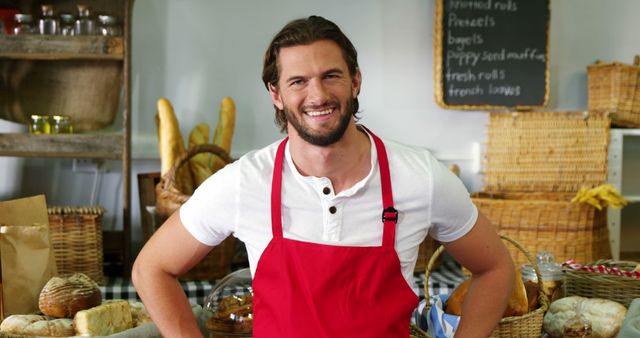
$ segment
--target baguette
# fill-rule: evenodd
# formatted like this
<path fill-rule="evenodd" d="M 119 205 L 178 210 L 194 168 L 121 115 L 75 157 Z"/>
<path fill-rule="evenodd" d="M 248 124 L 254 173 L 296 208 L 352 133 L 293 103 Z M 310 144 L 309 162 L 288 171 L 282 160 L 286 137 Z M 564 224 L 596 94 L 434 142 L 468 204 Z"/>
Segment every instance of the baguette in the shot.
<path fill-rule="evenodd" d="M 157 108 L 158 112 L 156 121 L 158 125 L 158 136 L 161 164 L 161 175 L 164 176 L 175 164 L 178 157 L 186 152 L 182 135 L 181 134 L 178 121 L 175 115 L 174 110 L 169 101 L 165 98 L 160 98 L 157 102 Z M 175 174 L 175 180 L 178 190 L 184 194 L 189 195 L 193 193 L 193 178 L 188 166 L 182 165 Z"/>
<path fill-rule="evenodd" d="M 189 161 L 189 165 L 194 181 L 194 189 L 204 182 L 212 173 L 209 163 L 211 154 L 207 153 L 201 153 L 192 157 Z M 200 144 L 205 144 L 209 142 L 209 125 L 206 123 L 200 123 L 191 132 L 189 136 L 189 146 L 190 148 Z"/>
<path fill-rule="evenodd" d="M 230 155 L 231 146 L 235 125 L 235 121 L 236 109 L 235 104 L 231 97 L 224 97 L 221 102 L 219 118 L 214 133 L 213 144 L 217 145 L 223 149 Z M 226 165 L 225 161 L 216 156 L 211 156 L 210 166 L 212 173 L 214 173 Z"/>

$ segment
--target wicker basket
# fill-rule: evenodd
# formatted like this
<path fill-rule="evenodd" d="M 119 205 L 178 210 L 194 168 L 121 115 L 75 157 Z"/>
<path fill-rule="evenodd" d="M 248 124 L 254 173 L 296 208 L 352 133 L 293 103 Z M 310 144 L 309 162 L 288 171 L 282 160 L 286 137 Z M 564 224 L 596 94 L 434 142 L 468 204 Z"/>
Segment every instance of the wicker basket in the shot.
<path fill-rule="evenodd" d="M 564 268 L 565 278 L 564 291 L 566 296 L 581 296 L 591 298 L 603 298 L 618 302 L 628 308 L 633 299 L 640 298 L 640 279 L 636 279 L 631 277 L 612 275 L 580 270 L 576 270 L 569 268 Z M 594 262 L 588 265 L 604 265 L 610 267 L 616 267 L 622 270 L 632 271 L 638 264 L 638 262 L 624 261 L 603 260 Z"/>
<path fill-rule="evenodd" d="M 491 337 L 510 338 L 538 338 L 541 336 L 543 320 L 544 315 L 549 306 L 549 302 L 547 297 L 543 290 L 543 282 L 536 260 L 532 258 L 528 251 L 516 241 L 507 236 L 501 235 L 502 239 L 512 244 L 514 248 L 523 254 L 534 268 L 537 277 L 539 308 L 524 315 L 504 318 L 500 320 L 496 329 L 492 332 Z M 425 272 L 425 281 L 424 285 L 425 297 L 428 301 L 429 297 L 428 279 L 435 262 L 444 250 L 444 246 L 440 246 L 431 257 Z M 424 311 L 428 312 L 431 306 L 431 302 L 427 302 L 426 306 Z M 428 337 L 425 333 L 423 336 L 415 335 L 418 337 Z"/>
<path fill-rule="evenodd" d="M 202 144 L 191 147 L 177 159 L 173 167 L 162 177 L 156 187 L 156 214 L 162 218 L 167 218 L 177 210 L 182 204 L 188 200 L 190 196 L 185 194 L 178 189 L 175 178 L 178 168 L 187 163 L 194 156 L 200 153 L 208 152 L 216 155 L 222 159 L 226 164 L 231 163 L 232 159 L 225 150 L 218 146 L 213 144 Z"/>
<path fill-rule="evenodd" d="M 605 64 L 598 62 L 587 67 L 588 81 L 588 106 L 590 111 L 613 113 L 612 118 L 612 123 L 616 125 L 631 127 L 640 127 L 640 56 L 636 56 L 632 65 L 617 62 Z"/>
<path fill-rule="evenodd" d="M 611 257 L 611 252 L 606 217 L 606 210 L 601 211 L 590 205 L 584 204 L 571 203 L 572 193 L 485 193 L 472 193 L 472 200 L 482 214 L 488 218 L 500 233 L 515 239 L 529 252 L 549 251 L 553 253 L 557 261 L 564 261 L 572 258 L 578 261 L 590 261 Z M 510 248 L 511 253 L 515 263 L 519 265 L 526 263 L 528 259 L 521 251 Z"/>
<path fill-rule="evenodd" d="M 488 138 L 484 168 L 484 191 L 553 191 L 576 192 L 582 187 L 595 187 L 607 181 L 607 157 L 610 128 L 610 118 L 604 113 L 570 112 L 528 112 L 524 113 L 491 113 L 488 128 Z"/>
<path fill-rule="evenodd" d="M 188 200 L 190 196 L 185 194 L 178 190 L 175 180 L 175 175 L 179 167 L 187 163 L 190 158 L 200 153 L 207 152 L 212 153 L 220 157 L 227 164 L 233 161 L 225 150 L 213 144 L 200 144 L 190 148 L 183 155 L 179 157 L 174 165 L 160 181 L 156 186 L 156 219 L 159 225 L 178 209 L 182 204 Z M 213 281 L 230 273 L 237 240 L 231 236 L 217 246 L 202 260 L 195 267 L 179 278 L 183 280 L 206 280 Z"/>
<path fill-rule="evenodd" d="M 49 207 L 48 212 L 51 240 L 55 256 L 58 273 L 62 275 L 78 272 L 82 272 L 102 286 L 104 282 L 103 263 L 103 252 L 102 219 L 105 209 L 98 207 Z"/>

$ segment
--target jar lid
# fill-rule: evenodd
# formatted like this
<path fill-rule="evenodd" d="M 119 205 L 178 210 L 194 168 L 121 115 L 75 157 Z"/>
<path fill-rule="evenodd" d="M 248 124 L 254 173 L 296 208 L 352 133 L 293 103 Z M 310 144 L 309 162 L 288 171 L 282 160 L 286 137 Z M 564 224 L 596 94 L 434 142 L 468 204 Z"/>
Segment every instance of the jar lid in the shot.
<path fill-rule="evenodd" d="M 561 265 L 555 262 L 554 256 L 551 252 L 541 251 L 536 256 L 536 260 L 538 267 L 541 276 L 544 281 L 550 281 L 561 280 L 563 276 Z M 521 273 L 523 279 L 528 280 L 537 281 L 537 277 L 534 269 L 531 264 L 526 264 L 521 267 Z"/>
<path fill-rule="evenodd" d="M 41 6 L 41 10 L 42 14 L 48 16 L 52 16 L 54 11 L 54 6 L 50 4 L 44 4 L 42 5 Z"/>
<path fill-rule="evenodd" d="M 46 119 L 50 118 L 49 117 L 48 115 L 40 114 L 33 114 L 29 117 L 33 120 Z"/>
<path fill-rule="evenodd" d="M 52 117 L 55 121 L 59 121 L 68 120 L 70 119 L 70 116 L 66 115 L 53 115 Z"/>
<path fill-rule="evenodd" d="M 108 15 L 99 15 L 98 18 L 99 22 L 103 23 L 101 24 L 112 25 L 116 23 L 116 19 L 114 16 Z"/>
<path fill-rule="evenodd" d="M 75 21 L 75 17 L 73 14 L 67 13 L 63 13 L 59 15 L 61 16 L 60 17 L 61 21 L 67 23 L 71 23 Z"/>
<path fill-rule="evenodd" d="M 31 14 L 27 14 L 19 13 L 14 15 L 14 20 L 19 23 L 28 23 L 32 22 L 33 18 Z"/>

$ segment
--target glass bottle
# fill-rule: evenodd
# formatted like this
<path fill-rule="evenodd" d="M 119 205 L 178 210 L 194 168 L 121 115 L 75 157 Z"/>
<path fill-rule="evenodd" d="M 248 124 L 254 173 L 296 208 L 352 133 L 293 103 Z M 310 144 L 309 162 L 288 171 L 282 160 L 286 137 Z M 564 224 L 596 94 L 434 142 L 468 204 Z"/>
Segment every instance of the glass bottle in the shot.
<path fill-rule="evenodd" d="M 70 116 L 66 115 L 52 115 L 53 124 L 51 130 L 52 134 L 69 134 L 73 133 L 73 128 L 71 122 Z"/>
<path fill-rule="evenodd" d="M 88 5 L 78 4 L 77 7 L 78 11 L 78 15 L 75 23 L 75 27 L 74 32 L 76 36 L 87 35 L 94 35 L 95 33 L 96 27 L 94 19 L 91 16 L 90 10 Z"/>
<path fill-rule="evenodd" d="M 50 130 L 49 115 L 43 115 L 35 114 L 31 116 L 31 122 L 29 126 L 29 132 L 33 134 L 50 134 Z"/>
<path fill-rule="evenodd" d="M 107 36 L 120 36 L 121 34 L 120 28 L 117 24 L 116 18 L 114 16 L 106 15 L 98 15 L 98 31 L 100 35 Z"/>
<path fill-rule="evenodd" d="M 64 14 L 60 14 L 60 34 L 64 36 L 71 36 L 75 35 L 75 18 L 72 14 L 68 13 L 62 13 Z"/>
<path fill-rule="evenodd" d="M 33 19 L 31 14 L 24 14 L 20 13 L 14 15 L 14 22 L 15 22 L 13 30 L 13 34 L 18 35 L 22 35 L 33 34 L 33 27 L 32 25 Z"/>
<path fill-rule="evenodd" d="M 58 19 L 54 15 L 54 9 L 53 5 L 46 4 L 41 6 L 41 17 L 39 20 L 38 27 L 40 35 L 55 35 L 59 34 L 60 30 L 60 25 Z"/>

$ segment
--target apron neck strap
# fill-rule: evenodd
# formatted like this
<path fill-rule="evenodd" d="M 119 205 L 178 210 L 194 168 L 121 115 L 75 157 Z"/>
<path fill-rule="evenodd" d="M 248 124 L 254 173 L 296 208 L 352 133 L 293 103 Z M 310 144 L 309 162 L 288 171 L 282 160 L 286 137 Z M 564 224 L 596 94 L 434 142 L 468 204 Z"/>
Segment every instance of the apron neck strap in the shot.
<path fill-rule="evenodd" d="M 383 235 L 382 246 L 386 249 L 394 250 L 396 224 L 398 217 L 398 212 L 394 207 L 388 159 L 385 147 L 382 141 L 368 129 L 362 126 L 371 136 L 375 143 L 378 160 L 381 182 L 383 209 L 382 213 L 383 229 Z M 288 138 L 287 136 L 278 146 L 274 163 L 274 170 L 272 179 L 271 200 L 271 213 L 272 233 L 275 238 L 283 238 L 282 224 L 281 205 L 282 172 L 283 168 L 285 149 Z"/>
<path fill-rule="evenodd" d="M 274 165 L 274 170 L 272 179 L 271 198 L 271 215 L 272 231 L 273 237 L 279 238 L 283 237 L 282 227 L 281 206 L 281 198 L 282 176 L 283 165 L 284 161 L 285 147 L 288 140 L 287 136 L 279 145 L 277 149 Z"/>
<path fill-rule="evenodd" d="M 385 146 L 381 139 L 378 137 L 367 128 L 362 126 L 371 136 L 375 144 L 378 158 L 381 184 L 383 205 L 382 220 L 384 225 L 382 246 L 387 249 L 394 250 L 396 224 L 398 217 L 398 212 L 394 207 L 391 181 L 390 176 L 389 163 Z"/>

